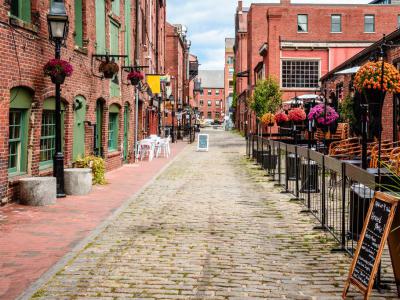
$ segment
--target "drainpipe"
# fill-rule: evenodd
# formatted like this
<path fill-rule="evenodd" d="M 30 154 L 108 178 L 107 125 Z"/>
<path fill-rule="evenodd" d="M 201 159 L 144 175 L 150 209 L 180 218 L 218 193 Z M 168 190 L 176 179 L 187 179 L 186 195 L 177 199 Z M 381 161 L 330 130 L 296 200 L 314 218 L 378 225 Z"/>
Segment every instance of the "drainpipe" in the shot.
<path fill-rule="evenodd" d="M 140 45 L 139 40 L 140 35 L 139 32 L 139 27 L 140 5 L 140 0 L 136 0 L 136 29 L 135 33 L 136 37 L 135 44 L 135 54 L 134 52 L 135 60 L 135 65 L 138 66 L 140 65 L 139 53 L 139 49 Z M 138 156 L 138 121 L 139 99 L 139 91 L 138 87 L 135 87 L 135 120 L 134 145 L 134 149 L 135 161 Z"/>

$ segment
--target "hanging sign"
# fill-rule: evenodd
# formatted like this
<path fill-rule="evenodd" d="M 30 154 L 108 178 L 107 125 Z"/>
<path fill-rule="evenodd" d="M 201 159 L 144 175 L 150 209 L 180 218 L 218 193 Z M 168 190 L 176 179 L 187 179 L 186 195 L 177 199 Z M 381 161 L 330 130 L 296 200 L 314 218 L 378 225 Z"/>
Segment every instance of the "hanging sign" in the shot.
<path fill-rule="evenodd" d="M 160 82 L 161 76 L 159 75 L 146 75 L 146 79 L 147 83 L 153 94 L 157 94 L 161 93 L 161 80 Z"/>
<path fill-rule="evenodd" d="M 209 148 L 209 135 L 207 134 L 199 134 L 198 136 L 198 140 L 197 151 L 203 151 L 207 152 Z"/>
<path fill-rule="evenodd" d="M 398 204 L 398 199 L 392 196 L 383 193 L 377 192 L 371 203 L 357 247 L 346 283 L 342 297 L 345 300 L 351 284 L 356 287 L 364 294 L 364 299 L 368 299 L 371 292 L 381 259 L 382 253 L 386 242 L 390 233 Z"/>

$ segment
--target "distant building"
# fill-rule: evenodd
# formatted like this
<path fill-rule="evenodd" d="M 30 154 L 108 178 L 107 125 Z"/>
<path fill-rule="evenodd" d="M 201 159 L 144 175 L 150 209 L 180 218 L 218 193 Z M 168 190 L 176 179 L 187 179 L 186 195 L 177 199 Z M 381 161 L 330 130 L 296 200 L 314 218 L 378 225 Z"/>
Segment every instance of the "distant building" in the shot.
<path fill-rule="evenodd" d="M 224 70 L 200 70 L 198 77 L 201 82 L 202 91 L 198 98 L 198 106 L 201 117 L 209 119 L 217 119 L 222 121 L 225 115 L 225 103 L 224 99 L 225 95 L 224 86 Z"/>
<path fill-rule="evenodd" d="M 234 81 L 233 74 L 234 76 L 234 47 L 235 39 L 233 38 L 226 38 L 225 41 L 225 56 L 224 79 L 224 85 L 225 95 L 224 99 L 226 107 L 225 115 L 229 115 L 229 110 L 232 104 L 233 95 Z"/>
<path fill-rule="evenodd" d="M 396 4 L 396 5 L 400 4 L 400 0 L 375 0 L 369 3 L 372 4 Z"/>

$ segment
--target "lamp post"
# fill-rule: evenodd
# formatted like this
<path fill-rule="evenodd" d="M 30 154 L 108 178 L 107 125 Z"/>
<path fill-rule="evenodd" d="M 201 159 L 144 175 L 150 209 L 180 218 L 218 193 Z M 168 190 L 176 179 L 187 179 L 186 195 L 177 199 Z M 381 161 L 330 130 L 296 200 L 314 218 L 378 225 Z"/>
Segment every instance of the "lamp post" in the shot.
<path fill-rule="evenodd" d="M 174 108 L 175 104 L 175 100 L 173 95 L 172 94 L 169 98 L 169 101 L 172 107 L 172 129 L 171 127 L 172 133 L 172 143 L 175 143 L 175 136 L 174 132 L 175 128 L 174 124 L 175 122 L 175 110 Z"/>
<path fill-rule="evenodd" d="M 61 54 L 61 46 L 64 45 L 68 34 L 68 27 L 69 23 L 64 4 L 61 0 L 53 0 L 50 11 L 47 17 L 49 36 L 50 41 L 55 45 L 55 58 L 60 60 Z M 56 177 L 57 185 L 57 197 L 65 197 L 64 188 L 64 156 L 62 150 L 62 143 L 61 139 L 62 135 L 61 126 L 61 87 L 60 83 L 55 83 L 55 127 L 56 131 L 55 140 L 55 152 L 53 162 L 53 176 Z"/>

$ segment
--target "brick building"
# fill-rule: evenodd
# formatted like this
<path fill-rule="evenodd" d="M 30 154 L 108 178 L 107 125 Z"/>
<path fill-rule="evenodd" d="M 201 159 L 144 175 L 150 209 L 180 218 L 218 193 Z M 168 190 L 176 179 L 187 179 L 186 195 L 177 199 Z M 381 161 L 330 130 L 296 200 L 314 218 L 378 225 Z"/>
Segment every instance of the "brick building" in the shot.
<path fill-rule="evenodd" d="M 224 71 L 216 70 L 200 70 L 198 77 L 201 83 L 202 91 L 199 95 L 199 110 L 201 118 L 223 121 L 225 113 L 225 103 L 224 99 L 225 95 L 224 86 Z"/>
<path fill-rule="evenodd" d="M 300 95 L 314 93 L 319 89 L 319 78 L 347 59 L 369 46 L 383 35 L 397 28 L 400 11 L 400 6 L 390 5 L 334 5 L 312 4 L 294 4 L 287 0 L 281 0 L 281 3 L 272 4 L 258 3 L 253 3 L 248 10 L 243 10 L 241 1 L 239 1 L 236 22 L 243 22 L 243 15 L 247 15 L 247 52 L 240 51 L 240 55 L 247 55 L 247 68 L 235 71 L 240 72 L 245 71 L 248 78 L 248 95 L 252 93 L 252 89 L 258 80 L 270 76 L 275 77 L 281 85 L 284 101 Z M 237 24 L 236 31 L 242 27 Z M 252 128 L 255 121 L 251 121 Z M 235 60 L 241 60 L 238 56 Z M 236 37 L 241 34 L 237 32 Z"/>
<path fill-rule="evenodd" d="M 105 157 L 108 171 L 133 160 L 135 117 L 135 88 L 127 83 L 127 72 L 120 67 L 136 64 L 149 67 L 143 72 L 160 74 L 164 72 L 165 34 L 165 1 L 153 0 L 115 1 L 105 0 L 72 1 L 66 0 L 65 4 L 69 20 L 69 33 L 66 46 L 62 48 L 61 58 L 70 62 L 74 69 L 73 75 L 67 79 L 62 86 L 63 134 L 63 145 L 66 167 L 70 166 L 77 158 L 93 153 Z M 23 177 L 51 175 L 55 141 L 54 86 L 48 77 L 43 76 L 43 67 L 48 60 L 54 57 L 54 46 L 49 43 L 46 16 L 50 7 L 50 1 L 23 0 L 13 1 L 3 0 L 0 9 L 0 26 L 2 59 L 0 63 L 0 72 L 2 79 L 0 86 L 0 95 L 4 101 L 0 111 L 0 129 L 2 138 L 0 145 L 0 197 L 2 204 L 17 197 L 18 180 Z M 138 116 L 139 138 L 154 131 L 154 123 L 157 123 L 157 108 L 153 107 L 147 92 L 140 91 Z M 128 55 L 117 60 L 121 70 L 112 80 L 103 79 L 98 69 L 100 62 L 93 54 L 107 54 Z"/>
<path fill-rule="evenodd" d="M 224 114 L 229 115 L 229 110 L 232 104 L 233 96 L 234 80 L 233 76 L 234 74 L 234 52 L 233 48 L 234 48 L 235 39 L 231 38 L 226 38 L 225 41 L 225 54 L 224 77 L 224 89 L 225 93 L 224 98 L 226 110 Z"/>
<path fill-rule="evenodd" d="M 321 79 L 322 87 L 330 93 L 332 92 L 336 94 L 340 101 L 349 95 L 354 96 L 355 91 L 353 87 L 353 79 L 358 67 L 367 62 L 379 52 L 379 48 L 382 43 L 382 39 L 375 43 L 344 62 L 326 74 Z M 400 140 L 400 95 L 387 94 L 384 102 L 382 115 L 383 115 L 382 121 L 383 129 L 382 135 L 383 139 L 392 140 L 396 141 Z M 386 57 L 385 61 L 394 64 L 400 71 L 400 47 L 391 47 L 386 50 Z M 387 36 L 387 42 L 392 42 L 396 45 L 400 45 L 400 30 L 396 30 Z"/>

